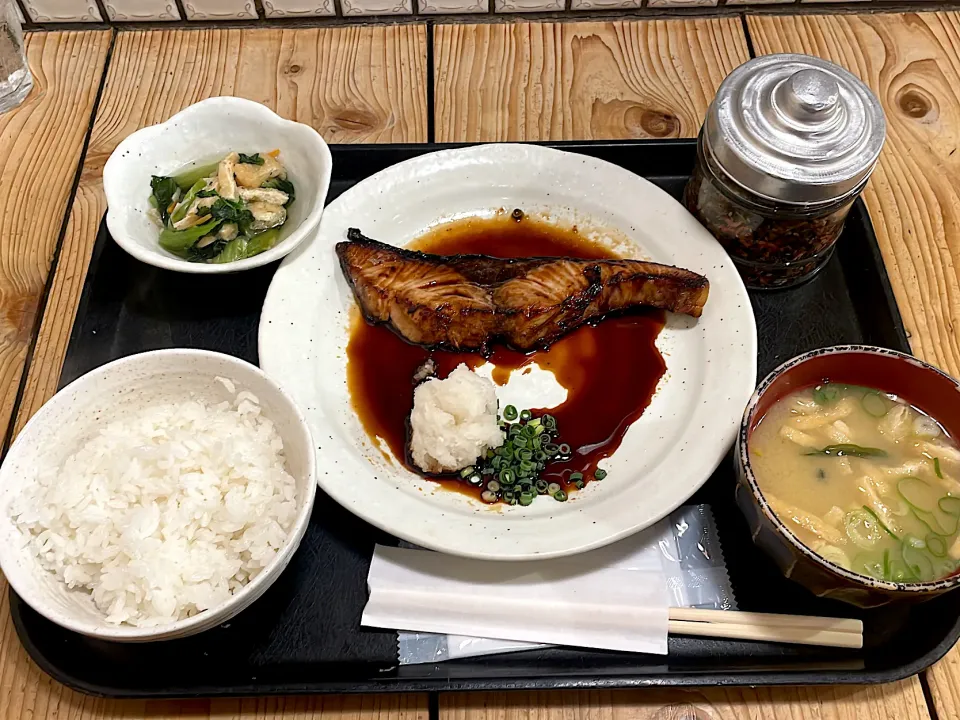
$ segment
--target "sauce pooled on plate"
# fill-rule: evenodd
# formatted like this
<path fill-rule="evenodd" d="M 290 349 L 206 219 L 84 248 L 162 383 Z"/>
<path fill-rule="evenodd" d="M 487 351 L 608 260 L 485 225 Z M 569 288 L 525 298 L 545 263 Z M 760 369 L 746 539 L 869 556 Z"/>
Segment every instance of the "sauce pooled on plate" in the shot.
<path fill-rule="evenodd" d="M 444 378 L 462 362 L 473 369 L 487 362 L 494 363 L 493 380 L 503 386 L 512 371 L 534 362 L 543 369 L 553 372 L 558 383 L 568 391 L 567 400 L 555 408 L 528 408 L 536 414 L 549 413 L 555 417 L 561 440 L 574 450 L 570 461 L 550 463 L 541 475 L 544 480 L 561 484 L 568 493 L 574 489 L 568 480 L 572 473 L 582 473 L 585 481 L 593 478 L 598 462 L 617 450 L 628 428 L 648 406 L 666 366 L 654 342 L 665 324 L 663 311 L 647 309 L 581 327 L 553 344 L 549 350 L 521 353 L 498 344 L 487 359 L 478 353 L 434 351 L 408 343 L 384 325 L 372 326 L 357 317 L 348 346 L 348 386 L 354 407 L 371 439 L 379 436 L 410 470 L 417 472 L 406 458 L 406 423 L 413 401 L 415 371 L 431 356 L 437 365 L 437 377 Z M 482 254 L 505 258 L 543 256 L 603 259 L 618 257 L 606 247 L 582 237 L 575 229 L 561 229 L 521 215 L 502 213 L 492 218 L 470 218 L 442 225 L 416 241 L 410 248 L 437 254 Z M 478 497 L 481 490 L 453 476 L 443 485 Z"/>

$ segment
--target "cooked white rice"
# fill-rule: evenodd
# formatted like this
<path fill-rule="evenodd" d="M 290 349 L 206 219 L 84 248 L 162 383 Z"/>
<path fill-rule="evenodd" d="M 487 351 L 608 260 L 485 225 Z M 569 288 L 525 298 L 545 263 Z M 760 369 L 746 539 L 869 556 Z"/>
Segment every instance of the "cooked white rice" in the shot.
<path fill-rule="evenodd" d="M 473 464 L 480 455 L 503 444 L 503 433 L 497 421 L 498 404 L 493 380 L 478 375 L 462 363 L 444 379 L 431 378 L 418 386 L 414 394 L 414 405 L 410 416 L 411 432 L 410 450 L 414 463 L 423 470 L 432 473 L 452 472 Z"/>
<path fill-rule="evenodd" d="M 41 565 L 72 588 L 87 589 L 108 621 L 147 627 L 181 620 L 225 601 L 267 567 L 285 543 L 297 511 L 295 479 L 285 471 L 282 441 L 271 420 L 261 415 L 258 399 L 249 392 L 240 392 L 233 403 L 206 404 L 197 400 L 150 406 L 120 421 L 109 424 L 58 467 L 39 470 L 35 483 L 10 509 Z"/>

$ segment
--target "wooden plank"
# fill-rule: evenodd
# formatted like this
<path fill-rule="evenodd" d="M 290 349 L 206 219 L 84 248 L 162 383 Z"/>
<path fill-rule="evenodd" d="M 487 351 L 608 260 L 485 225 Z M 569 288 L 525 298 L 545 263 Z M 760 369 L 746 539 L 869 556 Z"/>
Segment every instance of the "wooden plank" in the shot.
<path fill-rule="evenodd" d="M 919 683 L 914 680 L 879 686 L 849 687 L 840 686 L 781 688 L 708 688 L 692 690 L 651 689 L 628 691 L 564 691 L 533 693 L 444 694 L 440 696 L 440 720 L 705 720 L 710 719 L 739 720 L 854 720 L 865 718 L 872 720 L 923 720 L 930 717 Z"/>
<path fill-rule="evenodd" d="M 691 137 L 697 134 L 706 109 L 723 77 L 749 57 L 741 24 L 738 18 L 594 23 L 520 23 L 472 25 L 438 25 L 434 32 L 436 141 L 491 141 Z"/>
<path fill-rule="evenodd" d="M 751 17 L 748 23 L 757 53 L 805 52 L 842 64 L 867 82 L 881 100 L 888 118 L 888 138 L 877 169 L 864 194 L 914 353 L 956 375 L 960 375 L 960 212 L 960 55 L 960 15 L 953 13 L 914 13 L 908 14 L 855 16 Z M 926 675 L 938 717 L 960 717 L 960 648 L 955 648 Z"/>
<path fill-rule="evenodd" d="M 113 700 L 80 695 L 44 677 L 44 686 L 33 688 L 33 695 L 11 694 L 7 703 L 7 686 L 0 686 L 0 719 L 24 718 L 70 720 L 164 720 L 171 718 L 182 720 L 270 720 L 287 716 L 302 720 L 428 720 L 427 699 L 425 695 L 299 696 L 268 698 L 166 701 L 144 700 Z"/>
<path fill-rule="evenodd" d="M 887 141 L 878 166 L 864 195 L 914 352 L 957 376 L 960 372 L 960 275 L 960 137 L 960 15 L 953 13 L 922 13 L 912 14 L 851 16 L 751 17 L 748 24 L 758 53 L 805 52 L 839 63 L 864 79 L 882 101 L 888 120 Z"/>
<path fill-rule="evenodd" d="M 421 142 L 426 140 L 426 29 L 421 25 L 340 29 L 216 29 L 119 33 L 17 417 L 17 430 L 55 391 L 95 236 L 106 207 L 100 182 L 104 163 L 118 143 L 136 129 L 162 121 L 188 105 L 214 95 L 237 95 L 265 103 L 285 116 L 315 126 L 329 142 Z M 16 637 L 9 615 L 5 583 L 0 582 L 0 719 L 57 717 L 62 719 L 272 716 L 290 711 L 299 717 L 349 717 L 364 720 L 426 720 L 426 696 L 344 698 L 286 698 L 260 701 L 201 701 L 192 703 L 113 701 L 87 698 L 52 681 L 30 662 Z M 36 232 L 19 231 L 24 239 L 16 256 L 0 246 L 0 277 L 8 261 L 18 261 L 16 278 L 25 284 L 46 267 L 50 258 L 28 249 L 27 239 L 38 243 Z M 8 197 L 11 209 L 0 210 L 0 223 L 12 217 L 38 223 L 46 213 L 34 208 L 26 214 L 13 205 L 14 195 L 0 185 L 0 198 Z M 50 123 L 60 114 L 71 112 L 75 101 L 67 102 L 62 89 L 48 88 Z M 64 146 L 72 136 L 62 121 L 59 132 L 37 132 L 47 151 Z M 2 334 L 26 346 L 34 323 L 29 318 Z M 18 306 L 33 311 L 24 299 L 21 306 L 8 303 L 3 296 L 4 317 L 12 317 Z M 93 75 L 94 59 L 72 58 L 76 66 Z M 56 214 L 56 232 L 64 213 L 65 195 Z M 67 191 L 73 170 L 59 173 L 67 178 Z M 88 129 L 89 105 L 81 129 Z M 13 295 L 16 300 L 26 296 L 26 290 Z M 7 135 L 0 133 L 0 149 Z"/>
<path fill-rule="evenodd" d="M 92 246 L 105 209 L 101 180 L 103 165 L 119 142 L 139 128 L 162 121 L 189 105 L 215 95 L 235 95 L 259 101 L 286 117 L 314 126 L 331 143 L 426 141 L 426 35 L 424 25 L 356 27 L 338 29 L 188 30 L 120 33 L 71 214 L 67 233 L 17 420 L 18 430 L 55 391 Z"/>
<path fill-rule="evenodd" d="M 0 303 L 0 437 L 5 436 L 36 327 L 36 316 L 46 287 L 49 269 L 55 252 L 101 79 L 111 38 L 110 31 L 93 32 L 35 33 L 27 37 L 27 53 L 34 79 L 34 89 L 21 107 L 0 116 Z"/>

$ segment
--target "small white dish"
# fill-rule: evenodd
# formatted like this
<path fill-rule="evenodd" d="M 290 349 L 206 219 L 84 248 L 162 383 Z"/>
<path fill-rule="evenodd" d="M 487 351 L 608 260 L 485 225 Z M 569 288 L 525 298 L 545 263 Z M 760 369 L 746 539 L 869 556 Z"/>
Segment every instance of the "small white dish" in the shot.
<path fill-rule="evenodd" d="M 273 278 L 261 315 L 259 345 L 261 367 L 284 386 L 304 409 L 318 446 L 318 480 L 322 489 L 351 512 L 392 534 L 426 548 L 457 555 L 498 560 L 528 560 L 570 555 L 602 546 L 649 527 L 688 499 L 712 474 L 733 443 L 744 408 L 756 384 L 757 337 L 752 305 L 736 269 L 722 247 L 679 203 L 650 182 L 622 168 L 588 156 L 523 144 L 494 144 L 429 153 L 391 167 L 355 185 L 328 206 L 314 239 L 286 258 Z M 527 214 L 598 237 L 624 255 L 692 269 L 710 279 L 710 295 L 700 320 L 670 314 L 657 342 L 668 367 L 648 408 L 630 427 L 617 451 L 602 463 L 608 478 L 572 495 L 568 503 L 536 502 L 528 507 L 484 504 L 408 471 L 400 462 L 388 460 L 368 435 L 353 407 L 347 385 L 347 346 L 356 305 L 333 250 L 352 226 L 377 240 L 402 247 L 439 222 L 463 217 L 491 215 L 499 208 L 520 208 Z M 556 382 L 538 385 L 550 372 L 515 374 L 497 391 L 501 405 L 552 407 L 565 398 L 549 394 Z"/>
<path fill-rule="evenodd" d="M 16 593 L 38 613 L 67 629 L 106 641 L 141 642 L 185 637 L 222 624 L 257 600 L 283 572 L 300 543 L 309 521 L 316 492 L 315 454 L 308 424 L 293 400 L 256 366 L 228 355 L 202 350 L 178 349 L 147 352 L 114 361 L 82 376 L 56 394 L 27 424 L 11 447 L 0 469 L 0 568 Z M 88 592 L 70 589 L 52 573 L 41 567 L 10 515 L 10 505 L 40 465 L 59 465 L 100 429 L 154 402 L 178 402 L 192 397 L 215 403 L 234 398 L 216 378 L 226 378 L 235 384 L 237 393 L 246 389 L 258 397 L 264 416 L 273 421 L 283 441 L 287 470 L 296 480 L 298 511 L 285 546 L 259 575 L 224 603 L 184 620 L 153 628 L 108 623 Z"/>
<path fill-rule="evenodd" d="M 108 205 L 107 225 L 113 239 L 126 251 L 143 262 L 166 269 L 191 273 L 230 273 L 261 266 L 284 257 L 312 233 L 320 222 L 330 182 L 333 159 L 328 147 L 318 132 L 309 126 L 284 119 L 259 103 L 235 97 L 215 97 L 194 104 L 161 124 L 139 130 L 122 141 L 107 161 L 103 174 L 104 189 Z M 281 239 L 274 247 L 258 255 L 231 263 L 215 264 L 191 262 L 175 256 L 159 246 L 160 227 L 153 218 L 149 201 L 151 175 L 173 175 L 190 165 L 215 162 L 232 152 L 265 152 L 275 148 L 280 148 L 280 156 L 297 191 L 295 202 L 291 204 L 287 221 L 281 230 Z"/>

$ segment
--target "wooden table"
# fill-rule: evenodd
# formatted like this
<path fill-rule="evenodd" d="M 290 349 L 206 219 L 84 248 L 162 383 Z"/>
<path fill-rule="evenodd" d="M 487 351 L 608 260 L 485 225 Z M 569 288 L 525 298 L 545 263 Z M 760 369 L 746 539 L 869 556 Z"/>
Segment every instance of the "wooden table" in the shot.
<path fill-rule="evenodd" d="M 819 55 L 849 67 L 875 90 L 889 116 L 888 142 L 865 196 L 915 353 L 960 375 L 960 153 L 960 14 L 930 13 L 898 15 L 776 16 L 690 20 L 552 24 L 416 25 L 281 30 L 277 29 L 56 32 L 30 35 L 27 47 L 37 86 L 22 108 L 0 117 L 0 428 L 6 443 L 54 392 L 96 232 L 105 208 L 100 174 L 107 157 L 125 135 L 210 95 L 233 94 L 261 101 L 286 116 L 313 125 L 331 142 L 397 142 L 691 137 L 695 135 L 720 80 L 751 54 L 790 51 Z M 17 640 L 5 606 L 7 594 L 0 579 L 0 719 L 54 719 L 321 716 L 354 720 L 517 720 L 769 718 L 910 720 L 960 715 L 960 652 L 956 649 L 923 676 L 875 687 L 671 690 L 440 695 L 433 704 L 426 695 L 167 702 L 102 700 L 79 695 L 50 680 L 31 663 Z M 426 65 L 431 41 L 433 68 Z"/>

